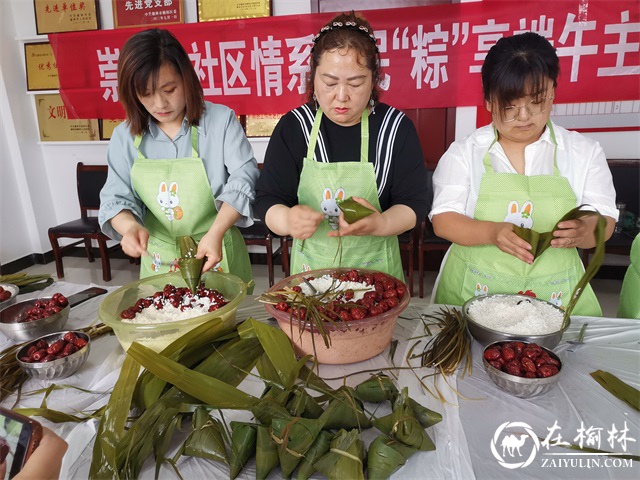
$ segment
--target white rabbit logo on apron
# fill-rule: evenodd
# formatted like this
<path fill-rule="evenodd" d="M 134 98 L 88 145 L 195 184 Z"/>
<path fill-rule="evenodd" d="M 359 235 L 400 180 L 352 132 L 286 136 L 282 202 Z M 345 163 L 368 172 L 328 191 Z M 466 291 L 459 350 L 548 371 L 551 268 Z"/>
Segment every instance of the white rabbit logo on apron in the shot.
<path fill-rule="evenodd" d="M 172 182 L 168 188 L 167 183 L 163 181 L 159 186 L 157 198 L 158 203 L 169 221 L 180 220 L 183 216 L 183 211 L 181 207 L 179 207 L 178 186 L 178 182 Z"/>
<path fill-rule="evenodd" d="M 533 203 L 529 201 L 525 202 L 521 210 L 517 201 L 510 201 L 508 208 L 508 212 L 503 221 L 528 229 L 533 229 L 533 220 L 532 216 L 533 212 Z"/>
<path fill-rule="evenodd" d="M 324 188 L 323 198 L 321 202 L 321 209 L 333 230 L 338 230 L 340 210 L 337 201 L 343 201 L 345 197 L 345 192 L 341 187 L 337 190 L 334 197 L 331 188 Z"/>

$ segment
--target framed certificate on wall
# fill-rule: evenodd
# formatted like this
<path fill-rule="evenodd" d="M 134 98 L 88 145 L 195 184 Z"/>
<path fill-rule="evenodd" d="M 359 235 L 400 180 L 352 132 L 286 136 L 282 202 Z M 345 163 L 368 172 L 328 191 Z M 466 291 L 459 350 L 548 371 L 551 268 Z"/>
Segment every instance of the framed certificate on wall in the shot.
<path fill-rule="evenodd" d="M 198 0 L 198 22 L 247 18 L 265 17 L 270 15 L 270 0 Z"/>
<path fill-rule="evenodd" d="M 99 30 L 99 11 L 97 7 L 97 0 L 60 1 L 54 0 L 33 0 L 34 6 L 36 25 L 36 30 L 38 35 L 67 32 Z"/>
<path fill-rule="evenodd" d="M 37 115 L 41 142 L 64 141 L 95 141 L 99 140 L 98 119 L 69 119 L 67 116 L 66 108 L 59 94 L 39 94 L 35 96 Z"/>
<path fill-rule="evenodd" d="M 128 0 L 112 0 L 114 27 L 119 28 L 138 27 L 145 26 L 152 27 L 171 24 L 179 24 L 184 23 L 184 17 L 183 0 L 142 1 Z"/>
<path fill-rule="evenodd" d="M 48 42 L 40 42 L 36 43 L 28 43 L 24 45 L 27 82 L 27 91 L 54 90 L 59 89 L 59 82 L 57 64 L 51 46 Z"/>
<path fill-rule="evenodd" d="M 100 140 L 110 140 L 114 129 L 125 120 L 119 119 L 99 119 L 99 128 Z"/>
<path fill-rule="evenodd" d="M 246 115 L 245 122 L 245 128 L 247 137 L 270 137 L 275 127 L 282 116 L 281 114 L 263 114 L 261 115 Z"/>

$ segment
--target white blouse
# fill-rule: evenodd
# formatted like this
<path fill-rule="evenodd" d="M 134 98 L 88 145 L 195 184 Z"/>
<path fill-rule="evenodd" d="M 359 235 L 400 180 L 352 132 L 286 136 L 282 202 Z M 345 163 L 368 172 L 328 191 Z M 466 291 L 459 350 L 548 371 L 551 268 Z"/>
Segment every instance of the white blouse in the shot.
<path fill-rule="evenodd" d="M 455 212 L 473 218 L 479 191 L 480 181 L 484 171 L 483 158 L 495 138 L 493 124 L 478 129 L 463 140 L 454 142 L 440 160 L 433 176 L 434 199 L 429 218 L 444 212 Z M 557 145 L 557 164 L 560 174 L 566 177 L 576 196 L 578 205 L 587 204 L 603 215 L 618 220 L 618 212 L 615 204 L 616 196 L 611 173 L 602 148 L 598 142 L 578 133 L 553 124 Z M 549 129 L 546 128 L 540 139 L 525 148 L 525 175 L 553 175 L 554 148 Z M 517 173 L 509 161 L 500 144 L 496 141 L 489 151 L 493 168 L 496 173 Z"/>

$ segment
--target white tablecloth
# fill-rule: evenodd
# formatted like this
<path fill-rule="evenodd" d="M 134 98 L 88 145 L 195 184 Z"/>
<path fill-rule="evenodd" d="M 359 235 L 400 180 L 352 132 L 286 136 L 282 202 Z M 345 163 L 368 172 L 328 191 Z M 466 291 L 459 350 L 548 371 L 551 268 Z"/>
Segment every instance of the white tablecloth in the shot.
<path fill-rule="evenodd" d="M 428 369 L 404 370 L 395 373 L 399 387 L 408 386 L 410 396 L 422 404 L 443 414 L 444 421 L 428 430 L 437 445 L 437 451 L 416 453 L 393 477 L 405 479 L 530 478 L 640 478 L 638 462 L 607 456 L 581 455 L 579 451 L 554 447 L 533 449 L 533 435 L 544 439 L 556 424 L 550 444 L 562 441 L 578 444 L 581 438 L 579 430 L 595 439 L 600 431 L 600 450 L 640 455 L 640 414 L 608 393 L 591 378 L 589 373 L 599 369 L 610 372 L 634 387 L 640 388 L 640 323 L 635 320 L 576 317 L 556 350 L 565 365 L 557 387 L 544 395 L 530 399 L 519 399 L 499 390 L 486 375 L 481 360 L 481 346 L 473 344 L 473 372 L 471 376 L 448 378 L 449 386 L 441 378 L 437 385 L 448 401 L 443 403 L 422 389 L 417 377 L 431 373 Z M 86 393 L 73 389 L 55 391 L 48 399 L 49 408 L 70 412 L 92 410 L 106 404 L 125 354 L 114 336 L 105 336 L 92 342 L 89 360 L 77 374 L 58 382 L 104 393 Z M 80 424 L 54 424 L 39 419 L 69 442 L 70 447 L 63 464 L 62 478 L 87 478 L 97 421 L 90 421 Z M 393 337 L 399 341 L 394 360 L 395 365 L 403 364 L 408 350 L 424 332 L 421 323 L 415 320 L 421 314 L 438 310 L 419 300 L 413 300 L 403 315 L 414 320 L 400 318 Z M 226 466 L 205 460 L 184 457 L 177 463 L 183 478 L 228 478 Z M 365 370 L 375 371 L 392 366 L 388 351 L 372 359 L 355 365 L 320 366 L 320 375 L 326 379 Z M 97 308 L 104 297 L 97 297 L 72 309 L 66 329 L 86 327 L 97 320 Z M 238 321 L 250 316 L 267 321 L 265 309 L 253 298 L 247 298 L 238 310 Z M 515 429 L 522 443 L 522 434 L 527 434 L 520 452 L 504 450 L 499 440 Z M 87 286 L 58 282 L 44 291 L 45 295 L 58 291 L 67 295 L 83 290 Z M 583 322 L 589 322 L 584 344 L 569 352 L 565 340 L 575 338 Z M 329 382 L 335 388 L 343 383 L 354 386 L 368 377 L 368 372 Z M 256 396 L 261 393 L 263 383 L 248 378 L 240 387 Z M 18 407 L 40 406 L 42 395 L 22 396 Z M 48 386 L 48 382 L 29 380 L 22 391 L 28 392 Z M 142 478 L 153 478 L 154 466 L 150 458 L 142 474 Z M 250 415 L 245 412 L 234 412 L 224 418 L 250 420 Z M 161 478 L 178 478 L 170 467 L 162 469 Z M 251 462 L 239 478 L 255 478 Z M 366 443 L 379 434 L 374 428 L 362 434 Z M 531 455 L 532 459 L 528 465 L 516 469 L 504 467 L 526 461 Z M 0 350 L 12 343 L 0 334 Z M 6 407 L 14 407 L 15 397 L 10 397 L 1 404 Z M 387 414 L 390 408 L 386 405 L 376 411 L 376 415 Z M 172 447 L 176 449 L 184 437 L 177 435 Z M 18 298 L 24 300 L 44 293 L 32 293 Z M 276 469 L 271 478 L 280 478 L 280 472 Z M 621 442 L 625 425 L 627 442 Z M 492 453 L 492 439 L 497 455 Z M 618 432 L 610 436 L 614 426 Z M 428 377 L 424 382 L 433 385 Z M 503 424 L 516 423 L 502 428 Z"/>

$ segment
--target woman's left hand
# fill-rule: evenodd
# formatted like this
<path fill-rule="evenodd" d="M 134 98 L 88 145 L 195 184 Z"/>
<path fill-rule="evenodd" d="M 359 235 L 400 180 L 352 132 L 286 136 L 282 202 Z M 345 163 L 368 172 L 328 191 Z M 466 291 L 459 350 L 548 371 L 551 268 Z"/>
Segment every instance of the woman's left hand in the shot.
<path fill-rule="evenodd" d="M 354 201 L 373 211 L 373 213 L 351 224 L 350 224 L 345 221 L 343 213 L 341 211 L 339 218 L 339 229 L 328 233 L 328 236 L 332 237 L 347 236 L 363 236 L 375 234 L 380 225 L 380 222 L 384 222 L 382 215 L 373 205 L 363 198 L 359 197 L 352 197 Z"/>
<path fill-rule="evenodd" d="M 596 215 L 592 215 L 562 222 L 558 224 L 558 229 L 553 232 L 554 238 L 551 242 L 552 248 L 590 248 L 595 245 L 594 229 L 598 219 Z"/>
<path fill-rule="evenodd" d="M 202 273 L 203 273 L 209 270 L 219 263 L 222 259 L 222 245 L 223 235 L 221 236 L 211 231 L 203 236 L 199 242 L 196 258 L 201 258 L 206 257 L 206 261 L 203 266 Z"/>

